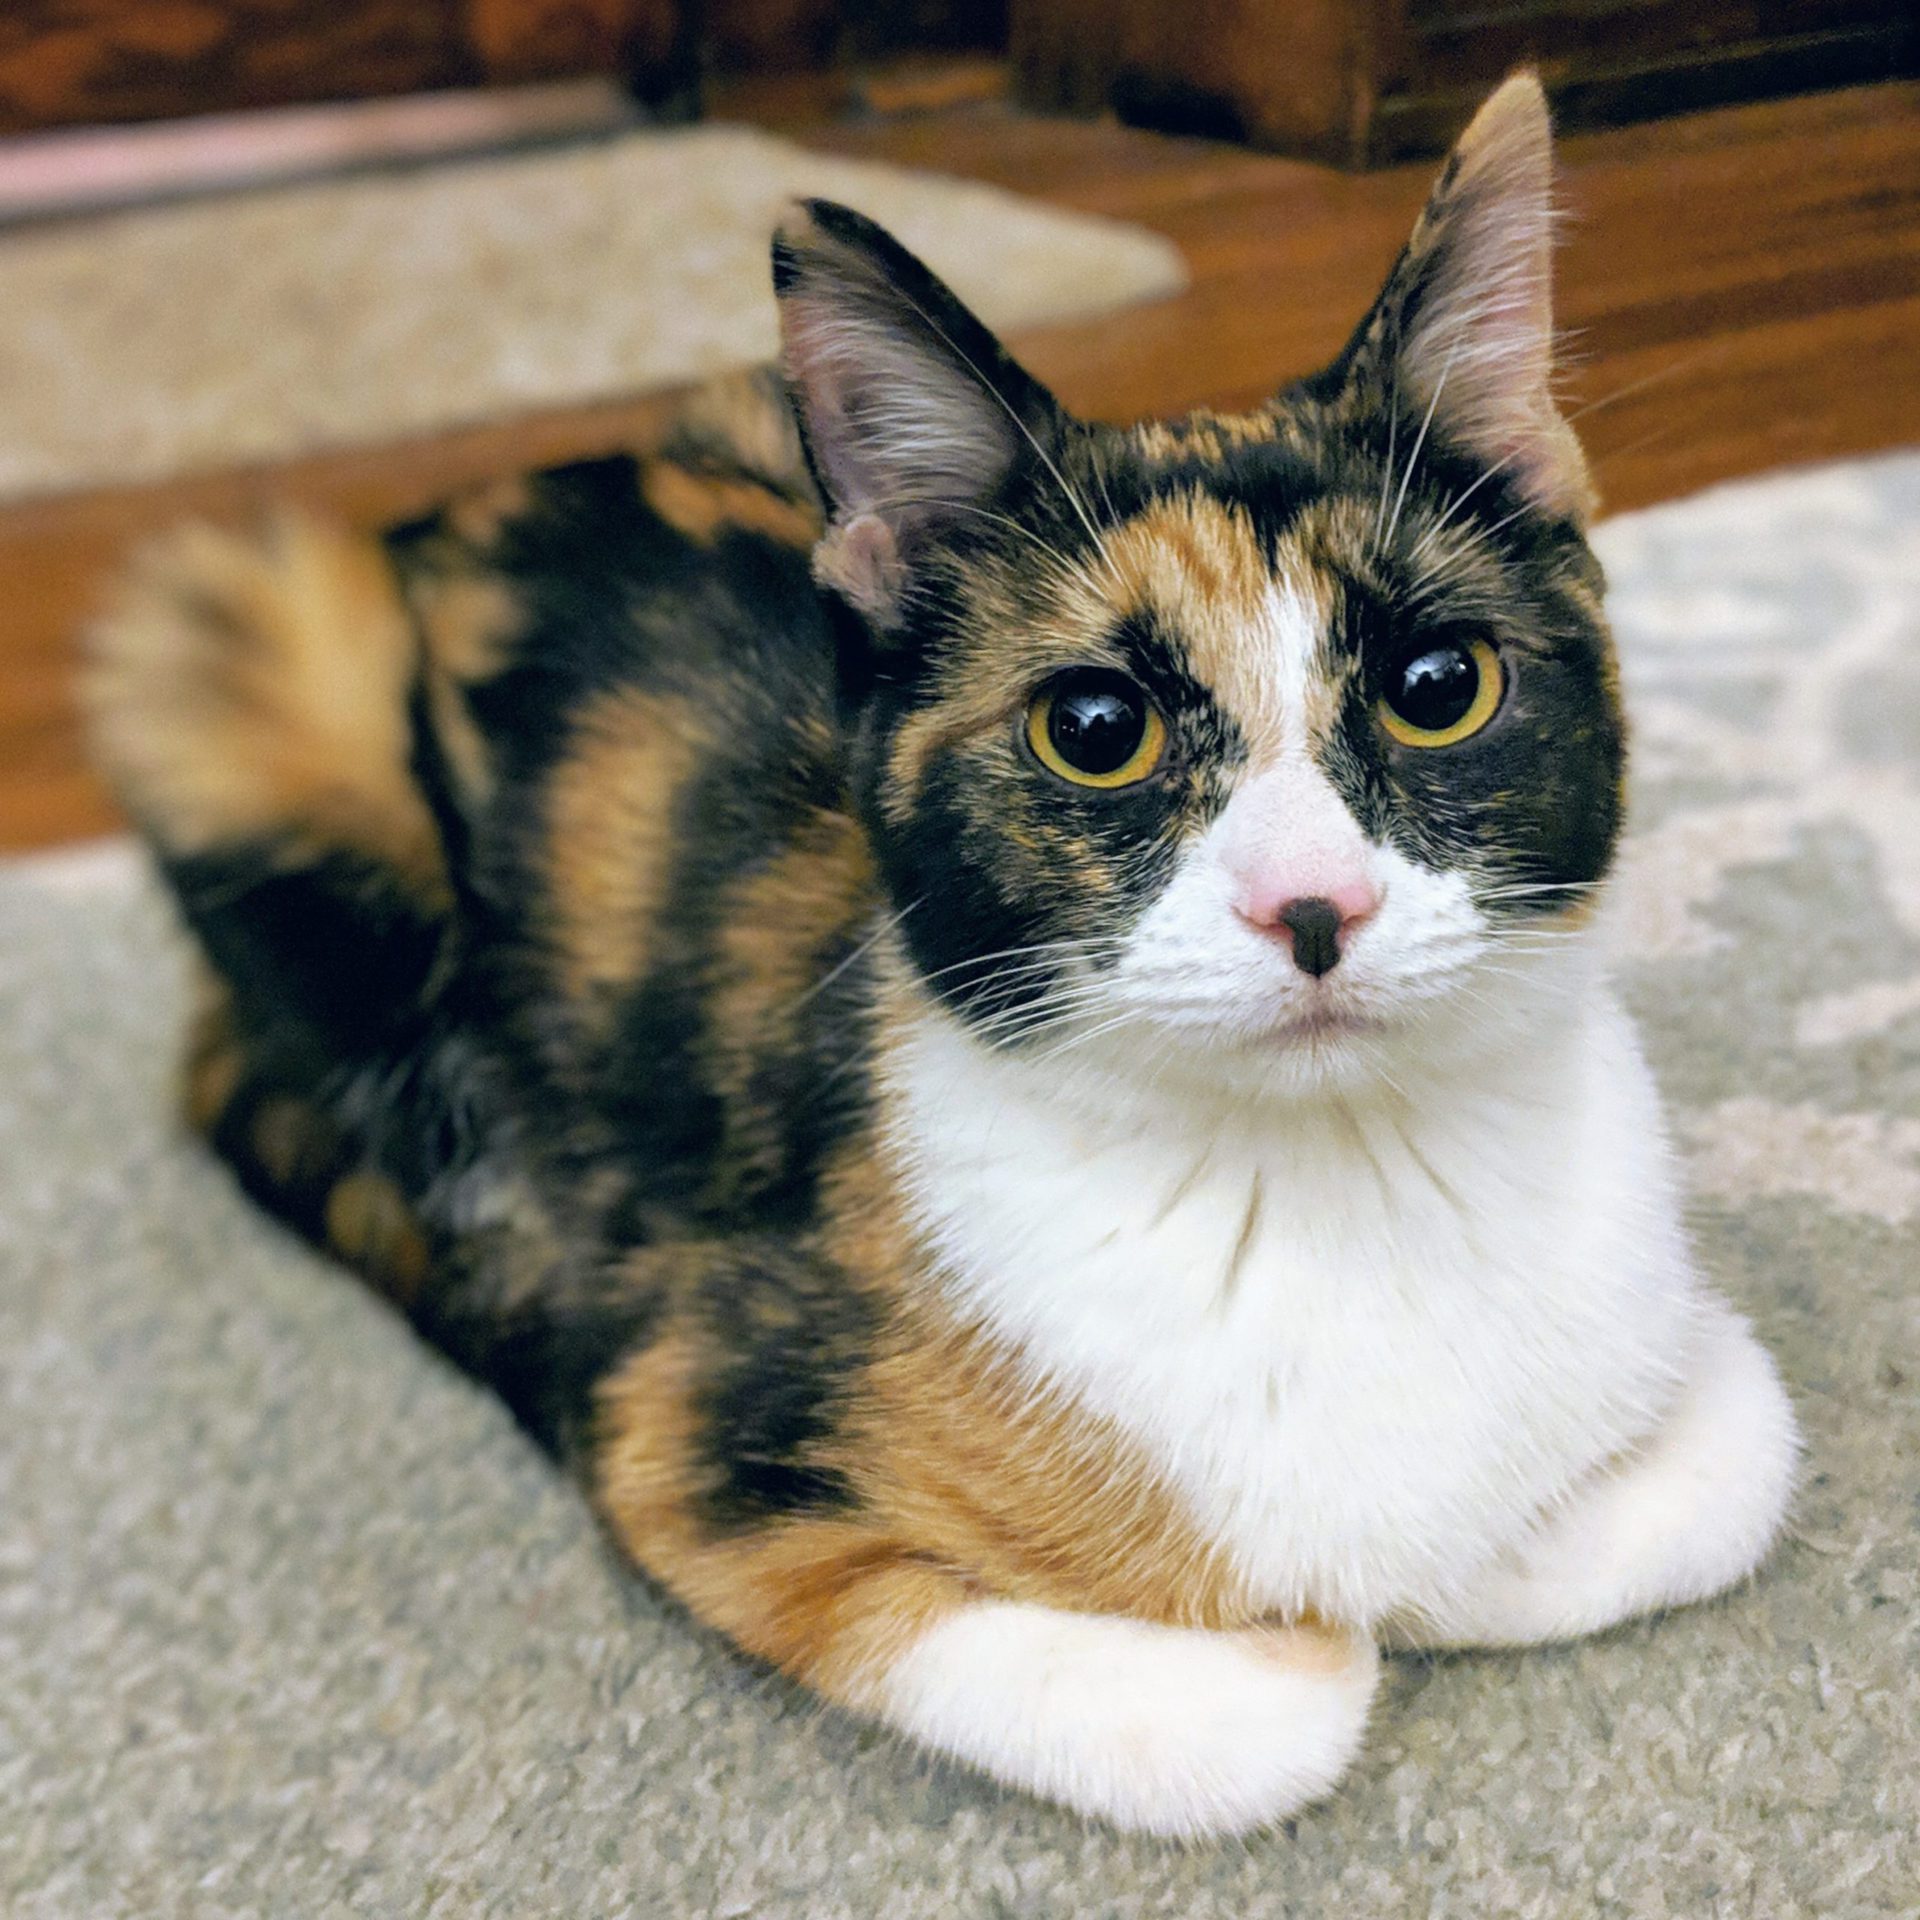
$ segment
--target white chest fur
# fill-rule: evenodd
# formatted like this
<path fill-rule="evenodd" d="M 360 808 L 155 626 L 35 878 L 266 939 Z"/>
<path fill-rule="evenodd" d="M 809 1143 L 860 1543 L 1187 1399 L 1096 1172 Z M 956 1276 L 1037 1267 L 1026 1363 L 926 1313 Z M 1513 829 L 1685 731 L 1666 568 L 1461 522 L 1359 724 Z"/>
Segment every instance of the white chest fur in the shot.
<path fill-rule="evenodd" d="M 1631 1028 L 1604 994 L 1558 1031 L 1426 1101 L 1397 1094 L 1252 1106 L 1115 1088 L 1110 1112 L 1060 1098 L 1057 1070 L 981 1050 L 944 1018 L 930 1015 L 896 1057 L 891 1085 L 896 1136 L 915 1170 L 920 1217 L 960 1312 L 985 1322 L 1041 1375 L 1125 1430 L 1272 1608 L 1312 1607 L 1359 1625 L 1448 1594 L 1603 1458 L 1647 1432 L 1675 1391 L 1699 1299 L 1677 1218 L 1657 1100 Z"/>

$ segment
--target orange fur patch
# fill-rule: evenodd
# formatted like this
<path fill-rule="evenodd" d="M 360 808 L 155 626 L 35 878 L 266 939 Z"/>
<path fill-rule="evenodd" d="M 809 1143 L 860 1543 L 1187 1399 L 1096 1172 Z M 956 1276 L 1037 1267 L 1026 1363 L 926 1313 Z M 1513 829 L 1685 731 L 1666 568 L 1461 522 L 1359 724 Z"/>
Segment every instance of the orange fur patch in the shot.
<path fill-rule="evenodd" d="M 809 548 L 820 532 L 819 518 L 813 512 L 748 478 L 699 472 L 665 458 L 646 462 L 641 471 L 641 491 L 648 507 L 671 527 L 700 546 L 711 546 L 730 530 L 750 531 L 799 550 Z"/>
<path fill-rule="evenodd" d="M 982 1595 L 1229 1631 L 1262 1624 L 1242 1583 L 1121 1435 L 1034 1379 L 981 1332 L 954 1322 L 936 1296 L 904 1211 L 903 1182 L 873 1137 L 849 1137 L 823 1179 L 819 1228 L 804 1248 L 883 1306 L 875 1345 L 853 1363 L 834 1422 L 807 1457 L 854 1489 L 852 1507 L 721 1529 L 705 1521 L 703 1504 L 717 1468 L 706 1453 L 711 1381 L 733 1362 L 732 1351 L 687 1304 L 706 1289 L 727 1288 L 734 1251 L 726 1241 L 659 1247 L 628 1257 L 634 1285 L 661 1291 L 668 1303 L 660 1332 L 603 1384 L 593 1481 L 602 1510 L 635 1559 L 697 1612 L 748 1649 L 835 1697 L 860 1702 L 860 1677 L 882 1665 L 937 1612 Z M 1305 1626 L 1300 1656 L 1332 1659 Z"/>
<path fill-rule="evenodd" d="M 706 740 L 704 720 L 680 701 L 629 687 L 605 695 L 579 713 L 570 749 L 552 777 L 546 805 L 547 871 L 561 986 L 575 1002 L 597 1003 L 637 980 L 646 969 L 655 920 L 678 841 L 673 819 L 674 798 L 700 761 Z"/>
<path fill-rule="evenodd" d="M 1282 592 L 1302 602 L 1322 632 L 1333 614 L 1333 584 L 1296 548 L 1270 561 L 1248 517 L 1238 509 L 1197 492 L 1159 500 L 1112 532 L 1105 543 L 1118 588 L 1113 610 L 1120 615 L 1152 607 L 1175 634 L 1195 675 L 1242 730 L 1255 760 L 1277 747 L 1284 718 L 1274 707 L 1271 667 L 1262 637 L 1274 595 Z M 1316 676 L 1310 676 L 1307 725 L 1312 731 L 1332 724 L 1336 703 Z"/>
<path fill-rule="evenodd" d="M 918 1326 L 873 1368 L 874 1422 L 859 1443 L 867 1496 L 909 1542 L 1002 1596 L 1076 1610 L 1120 1613 L 1176 1624 L 1216 1627 L 1247 1623 L 1254 1617 L 1241 1585 L 1160 1482 L 1116 1432 L 1032 1380 L 976 1333 L 937 1324 Z"/>
<path fill-rule="evenodd" d="M 1219 462 L 1247 446 L 1270 443 L 1282 437 L 1280 418 L 1272 409 L 1231 415 L 1201 409 L 1175 420 L 1141 422 L 1129 429 L 1129 437 L 1144 459 L 1169 463 L 1197 459 Z"/>
<path fill-rule="evenodd" d="M 937 700 L 910 713 L 899 727 L 889 749 L 888 776 L 882 802 L 890 818 L 903 819 L 910 813 L 931 762 L 942 750 L 1004 730 L 1010 732 L 1033 692 L 1049 674 L 1077 664 L 1124 665 L 1109 643 L 1115 602 L 1099 598 L 1094 582 L 1104 577 L 1097 565 L 1064 596 L 1049 618 L 1036 622 L 1031 609 L 998 574 L 984 574 L 968 581 L 967 649 L 946 668 Z"/>
<path fill-rule="evenodd" d="M 861 1494 L 854 1513 L 795 1517 L 721 1534 L 700 1525 L 702 1380 L 716 1360 L 691 1333 L 671 1332 L 642 1350 L 601 1393 L 603 1441 L 592 1478 L 599 1507 L 635 1559 L 706 1622 L 827 1697 L 858 1707 L 876 1704 L 885 1670 L 938 1616 L 986 1596 L 1235 1632 L 1261 1655 L 1310 1673 L 1343 1673 L 1352 1659 L 1352 1637 L 1318 1620 L 1266 1623 L 1162 1492 L 1107 1435 L 1024 1382 L 974 1334 L 921 1323 L 913 1312 L 870 1371 L 839 1455 Z M 688 1251 L 639 1258 L 680 1265 L 679 1286 L 700 1284 Z"/>
<path fill-rule="evenodd" d="M 453 779 L 469 809 L 483 803 L 492 791 L 494 771 L 489 747 L 467 704 L 466 689 L 488 681 L 507 668 L 527 617 L 523 606 L 507 580 L 461 557 L 449 564 L 422 566 L 406 576 L 405 592 L 419 629 L 425 655 L 424 691 L 434 734 Z"/>
<path fill-rule="evenodd" d="M 415 666 L 415 636 L 378 543 L 302 518 L 284 517 L 256 539 L 198 526 L 185 527 L 139 555 L 92 640 L 84 690 L 98 752 L 132 810 L 170 852 L 192 855 L 238 839 L 275 838 L 295 862 L 324 849 L 353 851 L 394 869 L 429 905 L 443 904 L 447 888 L 437 830 L 411 778 L 407 697 Z"/>
<path fill-rule="evenodd" d="M 526 475 L 511 475 L 485 482 L 452 498 L 445 510 L 445 522 L 460 539 L 475 549 L 490 549 L 507 526 L 526 516 L 535 503 L 535 493 Z"/>
<path fill-rule="evenodd" d="M 1321 632 L 1332 619 L 1336 591 L 1329 565 L 1334 539 L 1347 533 L 1338 502 L 1271 560 L 1245 513 L 1198 491 L 1159 499 L 1104 535 L 1101 553 L 1066 579 L 1048 617 L 1036 622 L 1027 607 L 1002 603 L 997 583 L 987 578 L 971 584 L 972 637 L 967 654 L 951 669 L 941 698 L 907 717 L 890 746 L 885 804 L 891 818 L 909 813 L 935 755 L 1009 724 L 1044 677 L 1071 664 L 1125 665 L 1112 648 L 1111 635 L 1122 621 L 1149 608 L 1161 617 L 1182 648 L 1192 671 L 1241 729 L 1256 760 L 1277 747 L 1285 717 L 1277 711 L 1263 634 L 1276 592 L 1301 602 Z M 1305 722 L 1310 731 L 1325 731 L 1336 723 L 1341 687 L 1328 676 L 1312 676 Z M 1255 416 L 1246 431 L 1266 423 Z"/>
<path fill-rule="evenodd" d="M 328 1191 L 323 1212 L 327 1241 L 342 1258 L 370 1275 L 387 1291 L 403 1302 L 413 1299 L 427 1276 L 430 1260 L 427 1243 L 399 1188 L 383 1175 L 364 1168 L 344 1177 Z"/>
<path fill-rule="evenodd" d="M 819 952 L 872 900 L 876 877 L 865 832 L 847 815 L 817 809 L 790 844 L 727 891 L 718 935 L 717 976 L 711 1014 L 717 1031 L 739 1042 L 742 1057 L 757 1055 L 784 1036 L 769 1029 L 788 1027 L 794 1007 L 817 981 Z"/>
<path fill-rule="evenodd" d="M 823 1182 L 822 1254 L 893 1301 L 892 1332 L 868 1371 L 863 1415 L 849 1423 L 849 1444 L 837 1463 L 903 1540 L 1003 1595 L 1058 1606 L 1206 1626 L 1245 1624 L 1256 1618 L 1238 1581 L 1130 1444 L 1108 1426 L 1037 1380 L 979 1331 L 953 1322 L 933 1290 L 922 1253 L 904 1212 L 906 1183 L 881 1142 L 856 1140 L 843 1147 Z"/>
<path fill-rule="evenodd" d="M 639 1563 L 703 1620 L 720 1629 L 744 1650 L 837 1700 L 860 1705 L 869 1675 L 877 1675 L 931 1618 L 963 1597 L 965 1589 L 952 1575 L 918 1557 L 880 1529 L 856 1519 L 803 1517 L 720 1537 L 704 1530 L 696 1519 L 701 1487 L 694 1461 L 695 1401 L 704 1354 L 685 1337 L 668 1335 L 641 1352 L 602 1395 L 603 1430 L 609 1435 L 595 1463 L 594 1492 L 610 1526 Z"/>
<path fill-rule="evenodd" d="M 458 568 L 420 572 L 407 581 L 407 595 L 431 661 L 460 684 L 475 684 L 494 677 L 509 663 L 512 645 L 524 626 L 525 612 L 508 581 L 496 573 Z"/>
<path fill-rule="evenodd" d="M 998 727 L 1009 727 L 1028 698 L 1024 687 L 1014 690 L 997 683 L 990 674 L 982 674 L 978 683 L 910 714 L 896 731 L 889 750 L 882 804 L 890 820 L 902 821 L 911 815 L 932 760 L 943 750 Z"/>

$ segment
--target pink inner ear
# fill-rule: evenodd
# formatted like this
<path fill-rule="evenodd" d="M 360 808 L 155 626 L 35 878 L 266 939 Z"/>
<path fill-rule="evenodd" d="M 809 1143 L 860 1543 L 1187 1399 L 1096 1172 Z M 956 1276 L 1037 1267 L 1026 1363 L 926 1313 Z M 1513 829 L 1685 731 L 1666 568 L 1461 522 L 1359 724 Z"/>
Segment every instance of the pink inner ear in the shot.
<path fill-rule="evenodd" d="M 1016 454 L 1016 427 L 1005 402 L 955 350 L 941 329 L 879 277 L 870 263 L 828 245 L 816 258 L 800 252 L 793 269 L 799 282 L 781 295 L 782 363 L 797 398 L 814 458 L 838 519 L 878 513 L 897 528 L 929 518 L 941 505 L 974 503 L 999 484 Z"/>
<path fill-rule="evenodd" d="M 801 403 L 813 453 L 829 491 L 841 499 L 860 497 L 865 489 L 856 456 L 857 442 L 847 396 L 858 373 L 843 324 L 838 323 L 828 301 L 794 294 L 781 302 L 782 366 Z"/>
<path fill-rule="evenodd" d="M 828 533 L 815 551 L 815 576 L 882 628 L 893 623 L 905 589 L 906 551 L 944 509 L 957 513 L 1000 482 L 1011 458 L 1011 432 L 1003 405 L 918 325 L 869 282 L 840 280 L 826 270 L 819 290 L 790 292 L 782 297 L 783 363 L 799 403 L 812 454 L 831 508 Z"/>

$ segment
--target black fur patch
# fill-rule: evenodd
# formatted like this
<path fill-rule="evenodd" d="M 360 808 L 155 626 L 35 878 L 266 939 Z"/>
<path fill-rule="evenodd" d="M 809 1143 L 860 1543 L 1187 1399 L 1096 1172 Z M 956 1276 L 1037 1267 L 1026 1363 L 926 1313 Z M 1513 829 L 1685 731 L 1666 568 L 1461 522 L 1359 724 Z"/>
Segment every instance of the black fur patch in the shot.
<path fill-rule="evenodd" d="M 547 1451 L 562 1460 L 588 1456 L 595 1442 L 598 1387 L 658 1332 L 666 1302 L 664 1289 L 619 1276 L 585 1289 L 558 1280 L 526 1304 L 502 1308 L 488 1303 L 488 1286 L 483 1276 L 472 1288 L 442 1282 L 437 1305 L 419 1315 L 421 1330 L 462 1367 L 490 1384 L 529 1434 Z M 463 1257 L 484 1256 L 484 1239 Z"/>
<path fill-rule="evenodd" d="M 278 1030 L 286 1046 L 350 1059 L 378 1046 L 413 1018 L 445 934 L 443 923 L 427 914 L 387 869 L 369 859 L 342 851 L 299 863 L 271 840 L 231 843 L 215 852 L 167 860 L 166 873 L 198 938 L 233 990 L 241 1023 L 257 1035 Z"/>
<path fill-rule="evenodd" d="M 698 1398 L 699 1447 L 710 1471 L 706 1513 L 716 1530 L 728 1531 L 795 1514 L 842 1511 L 855 1505 L 855 1491 L 843 1470 L 819 1458 L 820 1444 L 832 1436 L 875 1338 L 876 1313 L 848 1276 L 772 1248 L 755 1248 L 724 1268 L 706 1288 L 699 1310 L 712 1341 L 713 1367 Z"/>
<path fill-rule="evenodd" d="M 1576 528 L 1526 515 L 1491 485 L 1489 534 L 1472 581 L 1408 595 L 1392 579 L 1344 583 L 1330 647 L 1359 665 L 1348 684 L 1338 739 L 1322 755 L 1323 764 L 1364 829 L 1434 870 L 1465 870 L 1496 918 L 1521 918 L 1562 908 L 1607 871 L 1619 833 L 1625 733 L 1612 690 L 1609 640 L 1585 610 L 1585 599 L 1598 591 L 1598 571 Z M 1375 712 L 1388 668 L 1413 648 L 1484 638 L 1498 645 L 1507 683 L 1501 708 L 1481 733 L 1441 751 L 1397 745 L 1379 726 Z M 1478 469 L 1451 461 L 1443 449 L 1436 456 L 1437 488 L 1451 477 L 1463 488 Z M 1499 888 L 1548 889 L 1501 898 Z M 1468 512 L 1468 529 L 1482 525 L 1481 513 Z"/>

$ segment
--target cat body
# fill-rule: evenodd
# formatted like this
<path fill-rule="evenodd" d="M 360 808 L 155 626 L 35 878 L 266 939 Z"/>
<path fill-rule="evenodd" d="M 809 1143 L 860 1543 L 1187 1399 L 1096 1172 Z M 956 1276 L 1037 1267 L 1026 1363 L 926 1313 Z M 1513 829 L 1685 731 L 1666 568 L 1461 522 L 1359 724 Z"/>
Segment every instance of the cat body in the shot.
<path fill-rule="evenodd" d="M 1654 1085 L 1607 979 L 1595 916 L 1617 834 L 1624 749 L 1583 464 L 1549 395 L 1545 107 L 1521 78 L 1468 130 L 1376 308 L 1332 367 L 1253 413 L 1116 429 L 1070 421 L 922 267 L 856 215 L 816 203 L 775 244 L 785 369 L 710 389 L 658 446 L 488 489 L 372 543 L 292 520 L 256 542 L 191 531 L 147 556 L 99 633 L 89 689 L 100 748 L 210 963 L 188 1074 L 188 1110 L 263 1204 L 358 1267 L 570 1464 L 639 1566 L 751 1655 L 937 1749 L 1094 1815 L 1169 1835 L 1239 1832 L 1329 1789 L 1360 1746 L 1382 1643 L 1530 1643 L 1719 1591 L 1755 1567 L 1781 1521 L 1797 1451 L 1791 1414 L 1765 1354 L 1692 1267 Z"/>

